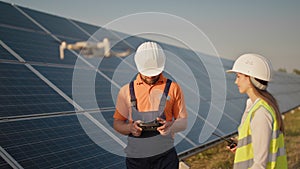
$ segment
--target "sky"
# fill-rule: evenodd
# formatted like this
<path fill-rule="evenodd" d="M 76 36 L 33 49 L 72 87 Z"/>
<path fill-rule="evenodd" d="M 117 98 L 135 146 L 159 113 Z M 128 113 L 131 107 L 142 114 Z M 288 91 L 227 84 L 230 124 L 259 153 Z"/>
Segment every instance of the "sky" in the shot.
<path fill-rule="evenodd" d="M 184 19 L 199 29 L 211 42 L 220 57 L 226 58 L 234 60 L 243 53 L 258 53 L 268 58 L 271 62 L 275 70 L 282 68 L 291 73 L 294 69 L 300 69 L 300 1 L 296 0 L 284 1 L 277 0 L 269 1 L 261 1 L 255 0 L 242 2 L 237 0 L 219 1 L 212 0 L 208 1 L 195 0 L 185 1 L 179 0 L 165 1 L 153 0 L 149 1 L 135 0 L 110 0 L 108 1 L 96 0 L 1 0 L 3 1 L 15 4 L 32 9 L 72 19 L 99 26 L 106 25 L 122 17 L 139 13 L 152 12 L 164 13 Z M 194 50 L 201 52 L 201 46 L 196 37 L 188 37 Z M 168 27 L 166 31 L 178 33 L 180 30 L 170 29 Z M 131 33 L 121 27 L 118 31 L 126 33 Z M 132 23 L 138 27 L 140 23 Z M 161 31 L 165 28 L 161 26 Z"/>

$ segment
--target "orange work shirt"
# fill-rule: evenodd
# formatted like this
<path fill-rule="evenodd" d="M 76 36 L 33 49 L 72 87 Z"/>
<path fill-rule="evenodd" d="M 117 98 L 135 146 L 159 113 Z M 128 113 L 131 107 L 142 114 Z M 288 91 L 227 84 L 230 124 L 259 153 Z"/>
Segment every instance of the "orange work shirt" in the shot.
<path fill-rule="evenodd" d="M 157 82 L 153 85 L 149 85 L 142 80 L 139 73 L 134 81 L 134 89 L 137 101 L 137 107 L 139 112 L 156 111 L 159 109 L 159 105 L 161 96 L 163 96 L 163 92 L 166 84 L 167 79 L 161 74 Z M 176 82 L 172 82 L 169 91 L 166 101 L 165 110 L 166 121 L 171 121 L 178 118 L 180 115 L 180 118 L 186 118 L 187 116 L 186 108 L 183 93 L 180 87 Z M 114 115 L 114 119 L 125 121 L 128 120 L 132 120 L 131 116 L 132 110 L 130 98 L 130 94 L 129 83 L 121 88 L 119 92 L 116 104 L 116 109 Z"/>

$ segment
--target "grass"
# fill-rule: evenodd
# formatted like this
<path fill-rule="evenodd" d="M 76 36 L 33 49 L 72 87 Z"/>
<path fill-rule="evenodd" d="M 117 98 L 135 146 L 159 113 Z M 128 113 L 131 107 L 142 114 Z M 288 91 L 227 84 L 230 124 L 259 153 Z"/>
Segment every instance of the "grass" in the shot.
<path fill-rule="evenodd" d="M 284 117 L 286 135 L 285 139 L 286 149 L 288 157 L 288 168 L 293 169 L 299 169 L 300 167 L 300 122 L 300 109 L 298 108 L 284 115 L 285 119 Z"/>
<path fill-rule="evenodd" d="M 225 148 L 228 143 L 222 142 L 214 147 L 192 156 L 183 160 L 193 169 L 231 169 L 233 165 L 234 155 Z M 288 169 L 296 169 L 300 168 L 300 113 L 300 109 L 295 109 L 291 111 L 284 114 L 285 134 L 285 142 L 287 154 L 288 164 Z"/>

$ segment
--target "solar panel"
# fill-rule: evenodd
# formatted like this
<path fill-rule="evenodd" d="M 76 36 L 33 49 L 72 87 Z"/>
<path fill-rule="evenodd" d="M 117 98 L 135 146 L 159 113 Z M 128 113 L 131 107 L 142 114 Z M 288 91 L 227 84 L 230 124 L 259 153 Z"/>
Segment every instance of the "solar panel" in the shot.
<path fill-rule="evenodd" d="M 36 62 L 60 64 L 68 64 L 75 65 L 76 57 L 72 54 L 66 50 L 66 59 L 62 60 L 59 57 L 59 51 L 58 49 L 59 43 L 55 41 L 52 37 L 44 33 L 33 32 L 7 28 L 2 26 L 0 32 L 1 40 L 14 51 L 18 54 L 22 54 L 22 58 L 28 62 Z"/>
<path fill-rule="evenodd" d="M 49 31 L 56 36 L 57 36 L 61 39 L 64 39 L 64 37 L 71 37 L 77 40 L 86 40 L 90 37 L 85 34 L 85 33 L 81 31 L 77 28 L 70 22 L 69 23 L 68 19 L 40 12 L 21 7 L 19 8 L 31 17 L 37 22 L 42 25 Z"/>
<path fill-rule="evenodd" d="M 7 3 L 1 2 L 0 8 L 1 14 L 0 18 L 2 26 L 3 27 L 18 28 L 16 29 L 35 31 L 42 31 L 39 27 L 33 24 L 32 23 L 30 20 L 23 15 L 11 5 Z"/>
<path fill-rule="evenodd" d="M 134 52 L 140 43 L 147 41 L 147 39 L 128 35 L 118 31 L 110 30 L 81 22 L 52 15 L 0 2 L 0 9 L 7 17 L 0 16 L 0 139 L 1 152 L 0 168 L 6 168 L 20 166 L 28 168 L 125 168 L 124 155 L 123 149 L 126 145 L 126 137 L 115 132 L 112 126 L 115 101 L 119 88 L 134 78 L 137 73 L 132 54 L 124 58 L 113 57 L 105 58 L 84 58 L 77 52 L 65 50 L 65 60 L 60 60 L 58 48 L 61 42 L 74 43 L 78 41 L 102 41 L 104 37 L 109 39 L 112 45 L 112 51 L 123 51 L 130 48 Z M 176 135 L 175 140 L 177 152 L 181 156 L 202 146 L 207 145 L 219 139 L 207 132 L 203 142 L 198 142 L 202 130 L 208 130 L 215 131 L 222 136 L 226 136 L 236 132 L 245 104 L 246 96 L 238 94 L 238 89 L 234 84 L 235 76 L 231 74 L 225 74 L 224 70 L 232 68 L 233 61 L 225 59 L 220 60 L 216 57 L 159 42 L 167 52 L 166 76 L 179 83 L 184 91 L 189 117 L 188 129 Z M 277 72 L 269 88 L 277 99 L 282 111 L 286 111 L 299 105 L 300 91 L 300 77 L 293 75 Z M 3 158 L 6 152 L 10 157 Z"/>
<path fill-rule="evenodd" d="M 4 169 L 8 168 L 6 169 L 11 168 L 13 168 L 2 158 L 0 158 L 0 168 L 6 168 Z"/>
<path fill-rule="evenodd" d="M 281 72 L 275 72 L 275 76 L 273 77 L 273 81 L 270 82 L 269 89 L 268 89 L 274 96 L 277 100 L 281 111 L 284 112 L 296 107 L 299 106 L 300 96 L 299 98 L 300 84 L 299 86 L 300 80 L 298 75 L 288 74 Z"/>
<path fill-rule="evenodd" d="M 13 116 L 17 116 L 38 114 L 58 112 L 70 111 L 74 110 L 74 107 L 55 92 L 39 78 L 33 73 L 23 64 L 9 63 L 0 63 L 0 91 L 1 89 L 0 98 L 0 114 L 1 120 Z"/>
<path fill-rule="evenodd" d="M 4 61 L 5 60 L 18 60 L 10 54 L 4 47 L 0 46 L 0 59 Z"/>
<path fill-rule="evenodd" d="M 124 166 L 123 161 L 123 157 L 117 156 L 107 152 L 98 146 L 87 136 L 85 131 L 82 129 L 80 124 L 76 115 L 64 115 L 66 116 L 51 117 L 28 120 L 15 121 L 0 123 L 1 133 L 1 138 L 0 143 L 6 151 L 17 160 L 19 164 L 27 168 L 63 168 L 67 167 L 76 168 L 120 168 Z M 80 118 L 84 118 L 82 114 Z"/>
<path fill-rule="evenodd" d="M 78 21 L 74 20 L 70 20 L 70 21 L 75 23 L 74 25 L 76 26 L 77 25 L 85 32 L 86 32 L 91 35 L 92 35 L 99 30 L 100 27 L 98 26 L 92 25 Z"/>

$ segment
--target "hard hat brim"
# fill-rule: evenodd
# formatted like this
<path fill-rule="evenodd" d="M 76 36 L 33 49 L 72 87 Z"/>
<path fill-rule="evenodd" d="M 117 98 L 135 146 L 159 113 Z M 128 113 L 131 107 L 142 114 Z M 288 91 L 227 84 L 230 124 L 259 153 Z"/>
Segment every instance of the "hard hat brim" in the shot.
<path fill-rule="evenodd" d="M 226 73 L 238 73 L 236 71 L 232 70 L 227 70 Z"/>
<path fill-rule="evenodd" d="M 164 67 L 160 68 L 153 68 L 141 70 L 139 71 L 142 75 L 150 77 L 159 75 L 163 71 Z"/>

